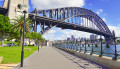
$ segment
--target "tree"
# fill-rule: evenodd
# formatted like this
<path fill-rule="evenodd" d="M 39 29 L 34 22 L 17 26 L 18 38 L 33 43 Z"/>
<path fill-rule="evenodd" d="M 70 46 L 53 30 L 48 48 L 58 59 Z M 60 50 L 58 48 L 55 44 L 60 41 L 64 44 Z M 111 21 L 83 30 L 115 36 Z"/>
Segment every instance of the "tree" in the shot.
<path fill-rule="evenodd" d="M 22 38 L 23 34 L 24 22 L 24 16 L 18 16 L 20 17 L 15 17 L 15 19 L 13 19 L 14 24 L 13 28 L 14 32 L 19 31 L 20 32 L 20 36 L 19 40 L 20 38 L 19 46 L 22 46 Z M 31 26 L 29 26 L 33 23 L 32 20 L 31 20 L 28 18 L 26 18 L 25 25 L 25 31 L 26 33 L 30 33 Z"/>
<path fill-rule="evenodd" d="M 31 33 L 29 34 L 28 35 L 25 31 L 25 38 L 28 38 L 29 40 L 29 46 L 31 42 L 30 39 L 32 39 Z"/>
<path fill-rule="evenodd" d="M 13 30 L 7 38 L 7 40 L 17 39 L 15 40 L 19 41 L 20 36 L 20 32 L 18 31 L 14 32 Z"/>
<path fill-rule="evenodd" d="M 38 33 L 36 32 L 31 32 L 31 38 L 34 39 L 38 38 Z"/>
<path fill-rule="evenodd" d="M 44 39 L 41 34 L 38 34 L 37 40 L 37 44 L 42 43 L 40 42 L 44 40 Z"/>
<path fill-rule="evenodd" d="M 6 36 L 9 36 L 12 31 L 12 23 L 11 25 L 9 17 L 5 16 L 0 14 L 0 33 L 2 41 L 2 45 L 3 45 L 3 41 Z"/>
<path fill-rule="evenodd" d="M 38 43 L 43 41 L 44 37 L 43 39 L 42 35 L 36 32 L 31 32 L 31 34 L 26 34 L 25 37 L 30 39 L 34 39 L 35 40 L 35 44 L 36 42 L 38 45 Z M 30 41 L 30 40 L 29 39 L 29 41 Z M 29 44 L 30 44 L 30 43 L 29 42 Z"/>
<path fill-rule="evenodd" d="M 45 42 L 46 41 L 45 38 L 42 38 L 39 42 L 43 45 Z"/>

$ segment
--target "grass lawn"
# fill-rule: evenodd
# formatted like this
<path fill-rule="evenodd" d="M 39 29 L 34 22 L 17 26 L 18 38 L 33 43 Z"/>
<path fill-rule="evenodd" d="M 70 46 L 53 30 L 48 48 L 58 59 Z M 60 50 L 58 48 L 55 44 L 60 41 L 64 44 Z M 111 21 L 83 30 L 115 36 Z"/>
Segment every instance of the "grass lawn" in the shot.
<path fill-rule="evenodd" d="M 3 59 L 2 64 L 7 63 L 19 63 L 21 59 L 21 53 L 22 47 L 20 46 L 16 46 L 12 47 L 0 47 L 0 56 L 3 56 Z M 26 45 L 24 48 L 24 58 L 26 58 L 36 51 L 37 49 L 37 47 L 31 46 L 27 47 Z M 29 50 L 25 50 L 27 49 L 31 49 L 31 51 Z"/>

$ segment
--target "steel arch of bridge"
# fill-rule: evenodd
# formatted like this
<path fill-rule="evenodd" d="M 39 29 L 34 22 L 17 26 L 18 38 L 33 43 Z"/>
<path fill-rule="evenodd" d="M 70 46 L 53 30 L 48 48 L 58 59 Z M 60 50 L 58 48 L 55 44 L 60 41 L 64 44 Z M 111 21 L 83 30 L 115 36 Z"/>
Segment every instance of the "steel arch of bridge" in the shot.
<path fill-rule="evenodd" d="M 48 30 L 51 28 L 57 26 L 55 27 L 59 27 L 65 29 L 70 29 L 77 30 L 81 31 L 88 32 L 96 34 L 105 36 L 106 38 L 110 37 L 114 37 L 113 36 L 109 29 L 103 20 L 95 13 L 90 10 L 84 8 L 76 7 L 66 7 L 62 8 L 51 9 L 43 10 L 38 10 L 36 9 L 29 14 L 29 17 L 35 22 L 34 27 L 34 31 L 36 31 L 36 25 L 39 24 L 40 24 L 42 34 L 43 34 Z M 49 26 L 45 28 L 45 25 Z"/>

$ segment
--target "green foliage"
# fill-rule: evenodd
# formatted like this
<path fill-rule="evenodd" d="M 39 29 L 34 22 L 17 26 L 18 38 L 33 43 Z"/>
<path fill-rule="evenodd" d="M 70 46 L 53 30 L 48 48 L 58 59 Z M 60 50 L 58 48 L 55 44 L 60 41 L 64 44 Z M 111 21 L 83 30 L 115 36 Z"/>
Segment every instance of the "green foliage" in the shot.
<path fill-rule="evenodd" d="M 16 38 L 19 38 L 20 41 L 19 44 L 21 47 L 22 43 L 22 39 L 24 26 L 24 16 L 19 16 L 14 19 L 12 19 L 14 22 L 13 28 L 14 32 L 20 32 L 15 34 L 17 34 Z M 28 35 L 30 32 L 31 26 L 29 26 L 33 23 L 32 20 L 31 20 L 28 18 L 26 18 L 25 21 L 25 31 Z M 14 35 L 13 34 L 13 36 L 14 36 Z M 21 37 L 19 37 L 19 36 L 20 36 Z"/>
<path fill-rule="evenodd" d="M 12 31 L 12 24 L 10 23 L 10 19 L 6 16 L 0 14 L 0 35 L 3 36 L 8 36 Z"/>
<path fill-rule="evenodd" d="M 39 40 L 39 42 L 44 42 L 45 40 L 46 39 L 42 37 L 42 35 L 36 32 L 32 32 L 29 34 L 25 33 L 25 37 L 27 38 L 34 39 L 37 44 Z"/>
<path fill-rule="evenodd" d="M 36 32 L 31 32 L 31 36 L 33 40 L 34 39 L 38 38 L 38 33 Z"/>
<path fill-rule="evenodd" d="M 4 41 L 4 44 L 10 43 L 14 43 L 15 45 L 20 44 L 18 42 L 6 41 Z"/>
<path fill-rule="evenodd" d="M 31 34 L 32 33 L 29 34 L 25 32 L 25 38 L 29 38 L 32 39 Z"/>
<path fill-rule="evenodd" d="M 19 40 L 20 38 L 20 32 L 18 31 L 14 32 L 13 30 L 10 34 L 11 35 L 7 37 L 7 40 L 10 40 L 14 39 Z"/>
<path fill-rule="evenodd" d="M 24 24 L 24 16 L 18 16 L 20 17 L 16 17 L 15 19 L 11 19 L 15 22 L 14 23 L 13 29 L 15 32 L 18 31 L 21 33 L 23 32 Z M 33 23 L 32 20 L 31 20 L 28 18 L 26 18 L 25 25 L 25 32 L 29 33 L 30 31 L 31 26 L 29 26 Z"/>
<path fill-rule="evenodd" d="M 44 40 L 44 39 L 41 34 L 38 34 L 38 38 L 37 36 L 38 40 Z"/>
<path fill-rule="evenodd" d="M 1 41 L 1 45 L 3 45 L 3 42 L 4 38 L 5 38 L 10 35 L 10 34 L 12 31 L 12 24 L 10 23 L 10 19 L 6 16 L 0 14 L 0 34 L 1 38 L 0 36 Z"/>
<path fill-rule="evenodd" d="M 36 32 L 31 32 L 31 38 L 33 39 L 42 40 L 40 41 L 44 40 L 44 39 L 41 34 L 40 34 Z"/>

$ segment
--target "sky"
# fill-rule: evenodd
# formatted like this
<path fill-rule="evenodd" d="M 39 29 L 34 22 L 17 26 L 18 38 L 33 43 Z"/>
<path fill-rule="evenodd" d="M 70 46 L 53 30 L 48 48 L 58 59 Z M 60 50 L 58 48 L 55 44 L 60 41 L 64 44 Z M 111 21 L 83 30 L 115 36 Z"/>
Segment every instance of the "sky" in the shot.
<path fill-rule="evenodd" d="M 120 38 L 120 0 L 29 0 L 29 11 L 30 13 L 33 9 L 34 11 L 34 8 L 41 9 L 50 9 L 54 8 L 67 7 L 80 7 L 85 8 L 91 10 L 95 13 L 99 15 L 105 22 L 111 31 L 114 30 L 115 30 L 116 36 L 119 36 Z M 65 39 L 71 36 L 72 35 L 73 35 L 77 38 L 82 37 L 90 38 L 89 37 L 91 33 L 81 32 L 83 31 L 68 30 L 69 29 L 65 30 L 65 29 L 63 30 L 59 28 L 54 28 L 48 32 L 44 35 L 42 36 L 49 40 L 58 40 Z M 0 4 L 1 4 L 3 0 L 0 0 Z M 38 32 L 41 30 L 39 29 L 36 31 Z M 37 27 L 40 28 L 40 26 Z"/>

